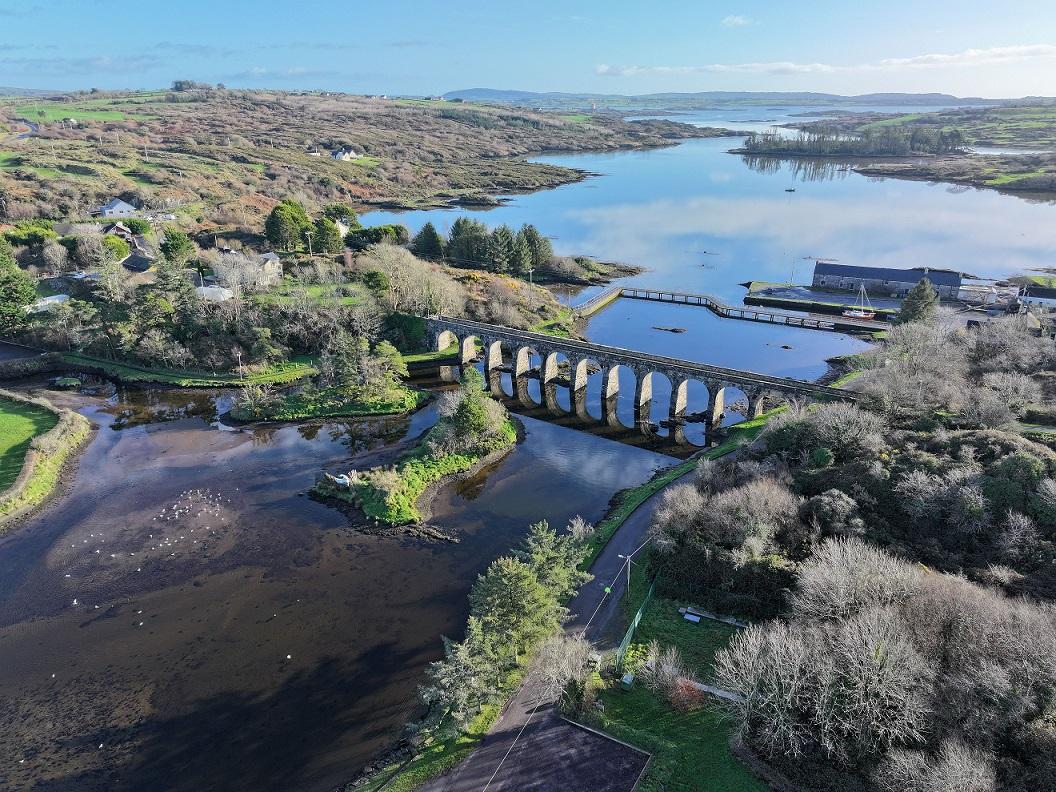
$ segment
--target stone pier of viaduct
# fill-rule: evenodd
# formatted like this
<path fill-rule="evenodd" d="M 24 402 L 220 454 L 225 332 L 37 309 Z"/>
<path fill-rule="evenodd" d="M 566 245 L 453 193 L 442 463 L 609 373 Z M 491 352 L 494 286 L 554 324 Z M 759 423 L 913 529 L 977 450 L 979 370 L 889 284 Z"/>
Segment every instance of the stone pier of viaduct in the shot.
<path fill-rule="evenodd" d="M 590 374 L 601 371 L 602 380 L 600 413 L 609 426 L 622 426 L 615 412 L 620 389 L 618 367 L 627 367 L 635 376 L 634 417 L 637 428 L 645 434 L 653 433 L 653 376 L 662 374 L 671 384 L 671 394 L 666 421 L 676 442 L 686 443 L 684 428 L 687 418 L 689 383 L 696 380 L 708 390 L 708 406 L 702 418 L 707 426 L 718 426 L 727 407 L 731 390 L 741 392 L 747 400 L 746 417 L 750 418 L 792 398 L 807 400 L 855 400 L 855 393 L 798 380 L 721 367 L 467 320 L 443 317 L 425 318 L 427 333 L 437 351 L 457 345 L 459 362 L 475 362 L 483 348 L 485 370 L 492 393 L 501 393 L 501 374 L 511 373 L 516 397 L 527 408 L 539 406 L 529 393 L 529 380 L 539 380 L 543 403 L 555 415 L 567 412 L 558 404 L 557 387 L 568 387 L 572 411 L 586 423 L 598 421 L 587 411 L 587 382 Z"/>

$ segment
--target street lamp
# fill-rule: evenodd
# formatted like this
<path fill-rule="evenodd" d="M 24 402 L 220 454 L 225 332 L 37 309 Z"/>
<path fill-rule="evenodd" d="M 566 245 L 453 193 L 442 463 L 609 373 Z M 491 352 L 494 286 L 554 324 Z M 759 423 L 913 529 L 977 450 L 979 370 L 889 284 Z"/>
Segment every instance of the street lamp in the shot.
<path fill-rule="evenodd" d="M 618 557 L 625 560 L 625 565 L 627 573 L 627 592 L 629 592 L 631 584 L 631 567 L 633 563 L 631 556 L 629 555 L 618 554 Z"/>

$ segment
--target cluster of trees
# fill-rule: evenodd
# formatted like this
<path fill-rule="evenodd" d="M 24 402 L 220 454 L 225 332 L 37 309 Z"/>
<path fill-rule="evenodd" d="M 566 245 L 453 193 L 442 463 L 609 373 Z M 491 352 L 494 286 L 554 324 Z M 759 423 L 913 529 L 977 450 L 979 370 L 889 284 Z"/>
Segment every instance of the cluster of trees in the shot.
<path fill-rule="evenodd" d="M 462 216 L 454 222 L 446 239 L 438 233 L 432 223 L 426 223 L 412 241 L 411 249 L 420 257 L 435 260 L 447 260 L 457 266 L 475 267 L 498 273 L 526 277 L 531 269 L 549 269 L 555 256 L 549 240 L 530 224 L 523 225 L 516 233 L 508 225 L 501 225 L 490 231 L 483 222 Z"/>
<path fill-rule="evenodd" d="M 265 236 L 274 248 L 289 251 L 304 249 L 320 254 L 337 254 L 344 248 L 345 241 L 338 223 L 350 229 L 349 236 L 361 228 L 358 219 L 352 207 L 342 203 L 332 203 L 325 206 L 320 216 L 313 221 L 302 204 L 292 199 L 284 199 L 275 206 L 266 218 L 264 228 Z"/>
<path fill-rule="evenodd" d="M 1054 608 L 1013 599 L 955 576 L 930 572 L 852 537 L 825 541 L 799 569 L 786 618 L 747 628 L 717 655 L 715 675 L 721 685 L 744 696 L 738 707 L 741 732 L 758 748 L 787 767 L 792 775 L 817 785 L 817 763 L 834 765 L 827 775 L 843 789 L 855 777 L 867 777 L 883 792 L 911 790 L 1033 790 L 1051 788 L 1056 778 L 1056 731 L 1051 720 L 1056 697 L 1056 616 Z"/>
<path fill-rule="evenodd" d="M 903 156 L 915 154 L 943 154 L 963 151 L 968 142 L 958 128 L 949 130 L 918 126 L 888 126 L 851 133 L 818 129 L 803 132 L 792 139 L 773 133 L 753 133 L 746 138 L 742 149 L 747 154 L 786 154 L 808 156 Z"/>
<path fill-rule="evenodd" d="M 499 700 L 509 685 L 509 676 L 521 658 L 543 643 L 537 668 L 546 692 L 560 692 L 572 677 L 581 674 L 588 650 L 583 639 L 552 637 L 568 614 L 562 603 L 590 577 L 578 568 L 586 553 L 584 544 L 571 533 L 558 533 L 544 521 L 531 526 L 528 536 L 511 555 L 497 558 L 477 580 L 470 594 L 470 611 L 464 639 L 459 642 L 445 640 L 445 658 L 429 666 L 429 681 L 421 690 L 421 698 L 430 709 L 418 728 L 430 733 L 443 734 L 460 732 L 484 705 Z"/>
<path fill-rule="evenodd" d="M 693 482 L 669 490 L 654 521 L 652 565 L 664 569 L 660 584 L 667 594 L 758 619 L 781 617 L 746 630 L 718 657 L 717 683 L 745 696 L 737 714 L 745 738 L 795 778 L 833 789 L 868 784 L 880 790 L 978 789 L 1047 789 L 1056 779 L 1054 710 L 1056 690 L 1056 451 L 1016 432 L 1012 419 L 1041 396 L 1032 375 L 1053 368 L 1055 343 L 1018 316 L 967 329 L 938 318 L 895 325 L 885 342 L 859 358 L 865 371 L 854 384 L 864 398 L 856 404 L 791 405 L 739 460 L 701 464 Z"/>
<path fill-rule="evenodd" d="M 72 269 L 92 270 L 110 261 L 123 261 L 131 252 L 129 244 L 121 237 L 114 235 L 104 235 L 100 225 L 91 223 L 76 224 L 68 234 L 61 236 L 55 231 L 53 221 L 41 219 L 19 221 L 2 236 L 15 248 L 15 256 L 20 265 L 32 270 L 60 273 Z M 151 229 L 147 221 L 131 218 L 125 223 L 135 234 L 149 233 Z"/>

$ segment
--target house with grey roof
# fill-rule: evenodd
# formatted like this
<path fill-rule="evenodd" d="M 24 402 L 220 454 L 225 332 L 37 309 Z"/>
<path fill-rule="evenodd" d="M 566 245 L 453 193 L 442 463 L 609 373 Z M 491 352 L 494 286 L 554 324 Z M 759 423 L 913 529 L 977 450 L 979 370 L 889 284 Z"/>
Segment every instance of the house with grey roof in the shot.
<path fill-rule="evenodd" d="M 131 217 L 136 215 L 138 211 L 135 207 L 118 198 L 115 198 L 90 213 L 96 215 L 106 218 L 119 217 Z"/>
<path fill-rule="evenodd" d="M 904 296 L 923 278 L 927 278 L 942 298 L 956 299 L 965 274 L 945 269 L 937 269 L 925 267 L 902 269 L 837 264 L 832 262 L 816 261 L 812 283 L 814 288 L 856 291 L 863 285 L 870 294 L 888 296 Z"/>

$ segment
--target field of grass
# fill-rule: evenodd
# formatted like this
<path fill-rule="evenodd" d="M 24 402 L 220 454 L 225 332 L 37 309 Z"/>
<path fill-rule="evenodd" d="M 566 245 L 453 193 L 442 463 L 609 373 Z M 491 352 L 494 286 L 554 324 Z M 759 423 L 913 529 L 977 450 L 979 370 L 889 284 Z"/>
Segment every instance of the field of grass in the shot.
<path fill-rule="evenodd" d="M 717 792 L 762 792 L 766 789 L 729 750 L 731 724 L 719 708 L 709 702 L 704 708 L 691 712 L 677 712 L 666 701 L 636 682 L 631 691 L 624 691 L 613 683 L 599 691 L 599 698 L 606 707 L 599 717 L 601 728 L 608 733 L 653 754 L 653 759 L 639 789 L 655 792 L 674 792 L 682 790 L 713 790 Z M 726 645 L 738 628 L 706 619 L 695 625 L 682 618 L 677 607 L 689 604 L 654 596 L 646 607 L 631 645 L 643 648 L 654 639 L 662 646 L 673 645 L 678 648 L 688 668 L 700 679 L 706 681 L 710 675 L 715 654 Z M 628 621 L 646 595 L 650 583 L 642 565 L 635 569 L 629 590 L 623 604 Z"/>
<path fill-rule="evenodd" d="M 53 123 L 68 118 L 72 118 L 78 121 L 100 121 L 149 120 L 156 116 L 139 113 L 129 113 L 119 110 L 102 108 L 116 104 L 109 100 L 98 100 L 73 103 L 47 103 L 19 104 L 12 109 L 14 114 L 33 122 L 42 123 Z"/>
<path fill-rule="evenodd" d="M 429 362 L 454 356 L 458 354 L 460 345 L 456 342 L 442 350 L 430 352 L 425 352 L 406 354 L 401 355 L 406 364 Z"/>
<path fill-rule="evenodd" d="M 101 370 L 107 375 L 129 382 L 151 382 L 176 385 L 182 387 L 206 387 L 239 386 L 251 384 L 286 384 L 315 375 L 317 371 L 311 360 L 305 357 L 299 357 L 287 362 L 274 364 L 263 370 L 247 373 L 243 378 L 236 374 L 222 374 L 173 369 L 144 367 L 112 361 L 72 352 L 63 354 L 64 361 L 69 365 Z"/>
<path fill-rule="evenodd" d="M 645 776 L 637 789 L 646 792 L 764 792 L 769 788 L 757 779 L 731 754 L 728 744 L 732 729 L 722 715 L 710 706 L 690 713 L 677 712 L 645 688 L 637 686 L 630 691 L 607 689 L 600 692 L 599 699 L 606 707 L 600 718 L 600 726 L 606 733 L 651 753 L 653 757 Z"/>
<path fill-rule="evenodd" d="M 0 491 L 5 490 L 13 484 L 19 474 L 31 440 L 35 437 L 51 429 L 57 422 L 57 417 L 54 413 L 32 405 L 0 398 Z"/>

